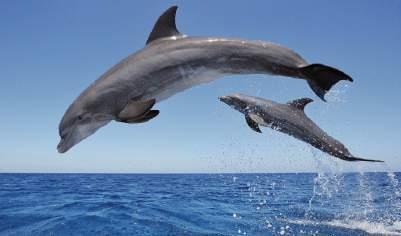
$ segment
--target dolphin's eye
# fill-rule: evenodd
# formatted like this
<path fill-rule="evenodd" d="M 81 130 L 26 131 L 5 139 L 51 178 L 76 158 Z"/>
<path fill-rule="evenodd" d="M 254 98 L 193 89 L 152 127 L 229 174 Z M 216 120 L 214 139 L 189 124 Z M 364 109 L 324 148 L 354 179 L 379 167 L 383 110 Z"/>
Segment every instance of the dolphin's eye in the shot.
<path fill-rule="evenodd" d="M 77 122 L 81 123 L 85 123 L 90 121 L 90 118 L 87 113 L 83 113 L 79 115 L 78 115 L 76 119 Z"/>

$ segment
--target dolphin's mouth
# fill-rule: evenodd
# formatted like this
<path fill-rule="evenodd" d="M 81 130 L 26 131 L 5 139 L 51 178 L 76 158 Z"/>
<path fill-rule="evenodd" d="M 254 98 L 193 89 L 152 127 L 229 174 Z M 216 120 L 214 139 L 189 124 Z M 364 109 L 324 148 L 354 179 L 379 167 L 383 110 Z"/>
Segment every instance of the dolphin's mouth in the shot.
<path fill-rule="evenodd" d="M 58 145 L 57 144 L 57 149 L 59 153 L 64 153 L 70 149 L 71 147 L 71 145 L 67 145 L 67 140 L 69 140 L 65 138 L 61 138 L 61 139 Z"/>
<path fill-rule="evenodd" d="M 234 109 L 242 113 L 248 113 L 249 109 L 249 104 L 240 97 L 240 95 L 236 94 L 232 95 L 220 96 L 219 99 L 221 101 L 228 105 Z"/>
<path fill-rule="evenodd" d="M 232 99 L 228 96 L 220 96 L 218 99 L 223 102 L 229 105 L 231 105 L 228 103 L 230 103 Z"/>
<path fill-rule="evenodd" d="M 59 153 L 64 153 L 68 150 L 65 148 L 64 149 L 64 144 L 63 146 L 64 141 L 62 138 L 57 146 L 57 149 Z"/>
<path fill-rule="evenodd" d="M 57 144 L 57 149 L 59 153 L 64 153 L 80 142 L 94 133 L 100 128 L 107 124 L 112 120 L 109 119 L 105 119 L 94 122 L 92 122 L 85 124 L 75 125 L 75 126 L 67 130 L 67 132 L 62 132 L 63 136 L 61 136 L 61 139 L 58 145 Z"/>
<path fill-rule="evenodd" d="M 220 96 L 218 99 L 222 102 L 223 102 L 233 108 L 237 110 L 239 110 L 239 108 L 236 103 L 235 100 L 236 99 L 234 99 L 230 96 Z"/>
<path fill-rule="evenodd" d="M 77 143 L 78 143 L 76 139 L 77 133 L 78 130 L 79 132 L 79 127 L 77 126 L 72 126 L 74 127 L 67 128 L 61 131 L 60 134 L 60 141 L 58 145 L 57 146 L 57 151 L 60 153 L 65 153 Z"/>

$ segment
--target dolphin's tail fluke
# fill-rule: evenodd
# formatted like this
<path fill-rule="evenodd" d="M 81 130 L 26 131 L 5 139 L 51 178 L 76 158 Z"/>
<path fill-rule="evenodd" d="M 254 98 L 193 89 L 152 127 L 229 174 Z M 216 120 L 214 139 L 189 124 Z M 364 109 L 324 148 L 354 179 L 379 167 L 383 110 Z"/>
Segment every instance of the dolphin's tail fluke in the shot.
<path fill-rule="evenodd" d="M 368 159 L 360 158 L 352 156 L 348 156 L 344 158 L 341 159 L 348 161 L 359 161 L 374 162 L 385 162 L 381 160 L 376 160 Z"/>
<path fill-rule="evenodd" d="M 309 85 L 314 92 L 319 97 L 324 101 L 326 101 L 324 97 L 326 93 L 330 90 L 332 86 L 341 80 L 347 80 L 352 82 L 353 80 L 352 78 L 343 72 L 335 68 L 320 64 L 310 64 L 310 65 L 300 68 L 302 75 L 306 77 Z"/>

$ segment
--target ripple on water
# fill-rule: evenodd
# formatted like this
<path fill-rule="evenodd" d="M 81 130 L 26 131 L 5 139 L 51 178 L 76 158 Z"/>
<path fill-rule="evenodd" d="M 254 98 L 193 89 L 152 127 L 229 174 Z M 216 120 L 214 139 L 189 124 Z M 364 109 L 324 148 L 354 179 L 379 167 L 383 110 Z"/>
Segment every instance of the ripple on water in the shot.
<path fill-rule="evenodd" d="M 22 235 L 32 233 L 38 235 L 201 235 L 295 235 L 299 234 L 314 235 L 328 235 L 401 234 L 400 197 L 397 193 L 400 189 L 399 184 L 400 174 L 374 173 L 322 173 L 316 174 L 264 174 L 186 175 L 50 175 L 52 187 L 47 187 L 49 175 L 0 175 L 0 235 Z"/>

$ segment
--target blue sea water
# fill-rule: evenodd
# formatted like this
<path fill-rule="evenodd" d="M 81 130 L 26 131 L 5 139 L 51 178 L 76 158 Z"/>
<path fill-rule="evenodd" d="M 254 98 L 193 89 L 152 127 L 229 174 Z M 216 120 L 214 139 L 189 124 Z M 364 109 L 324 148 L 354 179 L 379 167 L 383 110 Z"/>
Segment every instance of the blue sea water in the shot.
<path fill-rule="evenodd" d="M 0 174 L 0 235 L 367 235 L 372 234 L 401 235 L 401 198 L 400 173 L 324 173 L 314 174 L 309 174 Z"/>

